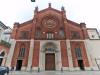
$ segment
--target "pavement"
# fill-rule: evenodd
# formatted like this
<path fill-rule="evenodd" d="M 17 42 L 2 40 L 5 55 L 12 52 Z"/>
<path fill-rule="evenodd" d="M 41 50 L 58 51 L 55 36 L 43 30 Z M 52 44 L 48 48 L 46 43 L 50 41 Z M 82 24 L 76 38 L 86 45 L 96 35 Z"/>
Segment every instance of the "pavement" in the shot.
<path fill-rule="evenodd" d="M 8 74 L 11 75 L 100 75 L 100 71 L 62 71 L 64 72 L 58 71 L 47 71 L 37 72 L 33 72 L 19 71 L 12 71 Z"/>

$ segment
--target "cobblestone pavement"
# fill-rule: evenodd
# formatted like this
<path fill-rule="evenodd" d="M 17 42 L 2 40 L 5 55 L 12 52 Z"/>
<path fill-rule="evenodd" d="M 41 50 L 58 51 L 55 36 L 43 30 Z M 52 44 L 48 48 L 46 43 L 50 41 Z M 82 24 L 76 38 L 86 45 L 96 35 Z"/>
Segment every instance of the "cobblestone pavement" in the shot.
<path fill-rule="evenodd" d="M 16 71 L 12 71 L 14 72 L 10 72 L 9 75 L 100 75 L 100 71 L 80 71 L 66 72 L 55 71 L 51 71 L 37 72 L 28 72 Z"/>

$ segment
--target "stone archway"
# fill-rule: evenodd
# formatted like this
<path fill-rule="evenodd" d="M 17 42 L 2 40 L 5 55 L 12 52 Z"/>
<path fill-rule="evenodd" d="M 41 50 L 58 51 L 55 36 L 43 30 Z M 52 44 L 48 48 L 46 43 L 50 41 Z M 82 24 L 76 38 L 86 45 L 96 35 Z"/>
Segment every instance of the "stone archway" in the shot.
<path fill-rule="evenodd" d="M 45 71 L 54 71 L 54 70 L 61 70 L 61 65 L 63 64 L 61 63 L 61 52 L 60 52 L 60 48 L 59 48 L 60 46 L 59 46 L 60 45 L 58 41 L 55 42 L 55 41 L 44 41 L 41 43 L 41 46 L 40 46 L 40 55 L 39 56 L 40 56 L 40 59 L 39 59 L 39 68 L 40 68 L 40 70 L 45 70 Z M 48 62 L 51 61 L 51 64 Z M 51 60 L 48 60 L 48 59 L 51 59 Z M 51 65 L 52 67 L 49 67 Z M 53 60 L 53 61 L 52 61 Z M 48 67 L 49 67 L 49 68 Z"/>
<path fill-rule="evenodd" d="M 52 42 L 49 42 L 45 43 L 43 47 L 43 51 L 45 54 L 45 70 L 48 71 L 55 70 L 55 65 L 56 67 L 55 62 L 55 53 L 57 52 L 57 48 L 56 45 Z"/>

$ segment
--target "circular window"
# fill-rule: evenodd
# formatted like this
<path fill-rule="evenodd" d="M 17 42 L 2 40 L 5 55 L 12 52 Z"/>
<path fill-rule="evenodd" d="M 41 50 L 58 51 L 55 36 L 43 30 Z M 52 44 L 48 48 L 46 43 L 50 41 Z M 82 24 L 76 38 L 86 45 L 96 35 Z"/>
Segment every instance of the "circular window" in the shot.
<path fill-rule="evenodd" d="M 42 23 L 43 23 L 43 25 L 49 28 L 52 28 L 56 26 L 57 24 L 55 20 L 53 19 L 44 19 Z"/>

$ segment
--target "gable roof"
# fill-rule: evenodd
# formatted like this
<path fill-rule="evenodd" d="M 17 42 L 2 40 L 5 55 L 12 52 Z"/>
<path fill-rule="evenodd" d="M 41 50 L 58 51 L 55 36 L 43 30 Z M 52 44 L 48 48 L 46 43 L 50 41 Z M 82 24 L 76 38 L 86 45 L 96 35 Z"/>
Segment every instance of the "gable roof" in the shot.
<path fill-rule="evenodd" d="M 48 8 L 38 11 L 39 13 L 44 12 L 50 10 L 52 10 L 56 12 L 61 13 L 61 11 L 53 8 L 52 7 L 48 7 Z"/>

